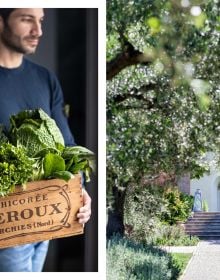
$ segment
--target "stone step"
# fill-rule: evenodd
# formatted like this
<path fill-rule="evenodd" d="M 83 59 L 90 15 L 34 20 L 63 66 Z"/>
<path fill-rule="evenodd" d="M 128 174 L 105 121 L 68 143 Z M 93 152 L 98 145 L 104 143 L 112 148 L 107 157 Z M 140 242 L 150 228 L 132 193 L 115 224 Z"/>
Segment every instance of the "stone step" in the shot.
<path fill-rule="evenodd" d="M 202 213 L 195 213 L 194 212 L 193 217 L 213 217 L 220 218 L 220 213 L 218 212 L 219 213 L 204 212 Z"/>
<path fill-rule="evenodd" d="M 199 216 L 193 216 L 188 218 L 189 220 L 192 219 L 215 219 L 219 220 L 220 218 L 220 216 L 216 216 L 206 215 L 201 215 Z"/>
<path fill-rule="evenodd" d="M 197 214 L 199 213 L 194 213 L 194 214 L 190 216 L 192 217 L 197 217 L 195 218 L 204 217 L 214 217 L 219 218 L 220 217 L 220 213 L 216 214 L 218 213 L 214 214 L 210 213 L 204 214 L 206 213 Z"/>
<path fill-rule="evenodd" d="M 186 228 L 186 232 L 197 233 L 219 233 L 220 235 L 220 230 L 218 229 L 203 229 L 205 230 L 197 229 L 189 229 L 191 230 L 187 229 Z"/>
<path fill-rule="evenodd" d="M 220 223 L 220 220 L 218 219 L 198 219 L 200 218 L 196 219 L 195 218 L 193 219 L 188 220 L 184 223 L 190 223 L 199 222 L 206 223 L 211 222 Z"/>
<path fill-rule="evenodd" d="M 215 224 L 220 225 L 220 221 L 218 220 L 191 220 L 189 221 L 188 221 L 184 224 Z"/>
<path fill-rule="evenodd" d="M 194 215 L 204 215 L 202 214 L 207 215 L 220 215 L 220 212 L 206 212 L 200 211 L 202 212 L 193 212 Z"/>
<path fill-rule="evenodd" d="M 210 222 L 208 221 L 212 222 L 213 221 L 220 222 L 220 219 L 213 218 L 207 217 L 203 218 L 192 218 L 188 219 L 187 223 L 188 222 L 194 221 L 192 222 L 197 221 L 199 221 Z"/>
<path fill-rule="evenodd" d="M 191 228 L 206 229 L 206 228 L 219 229 L 220 231 L 220 225 L 214 225 L 216 224 L 212 225 L 214 224 L 207 225 L 201 224 L 203 225 L 194 224 L 190 225 L 188 224 L 183 227 L 186 229 L 193 229 Z"/>
<path fill-rule="evenodd" d="M 192 217 L 190 217 L 184 225 L 185 231 L 188 234 L 192 236 L 197 236 L 201 239 L 212 239 L 210 238 L 220 239 L 220 212 L 195 212 Z"/>
<path fill-rule="evenodd" d="M 216 219 L 220 218 L 220 215 L 206 215 L 202 214 L 204 215 L 195 215 L 191 217 L 198 218 L 202 218 L 200 217 L 209 218 L 218 218 Z"/>
<path fill-rule="evenodd" d="M 212 239 L 216 240 L 220 240 L 220 236 L 199 236 L 199 239 L 202 240 L 214 240 Z"/>
<path fill-rule="evenodd" d="M 192 223 L 187 223 L 183 224 L 184 226 L 185 227 L 189 225 L 190 226 L 198 225 L 199 226 L 210 226 L 208 225 L 220 226 L 220 223 L 212 222 L 190 222 Z"/>
<path fill-rule="evenodd" d="M 219 231 L 215 232 L 210 232 L 196 231 L 190 231 L 192 232 L 188 232 L 187 234 L 192 235 L 203 236 L 207 236 L 205 235 L 209 236 L 212 235 L 213 236 L 220 235 L 220 232 Z"/>
<path fill-rule="evenodd" d="M 204 216 L 200 215 L 202 216 L 196 216 L 189 218 L 189 220 L 194 219 L 213 219 L 220 220 L 220 216 Z"/>
<path fill-rule="evenodd" d="M 201 234 L 199 235 L 195 234 L 197 235 L 191 234 L 191 236 L 196 236 L 200 238 L 198 239 L 205 240 L 210 240 L 214 239 L 215 240 L 219 240 L 220 238 L 220 234 L 216 235 L 209 235 L 203 234 L 205 235 Z"/>
<path fill-rule="evenodd" d="M 220 224 L 218 223 L 186 223 L 188 224 L 184 224 L 183 227 L 185 228 L 190 227 L 188 228 L 196 226 L 201 227 L 213 227 L 220 228 Z"/>
<path fill-rule="evenodd" d="M 220 212 L 195 212 L 191 213 L 194 215 L 220 215 Z"/>
<path fill-rule="evenodd" d="M 215 240 L 216 239 L 220 239 L 220 234 L 206 234 L 200 233 L 202 234 L 187 234 L 190 235 L 192 238 L 194 236 L 199 238 L 200 239 L 211 239 Z"/>

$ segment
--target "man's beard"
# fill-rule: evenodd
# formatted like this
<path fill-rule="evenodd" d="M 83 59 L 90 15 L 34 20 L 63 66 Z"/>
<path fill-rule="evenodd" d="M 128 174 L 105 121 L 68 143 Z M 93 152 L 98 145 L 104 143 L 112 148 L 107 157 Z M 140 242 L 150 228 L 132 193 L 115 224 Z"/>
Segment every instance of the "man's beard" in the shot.
<path fill-rule="evenodd" d="M 36 37 L 34 36 L 29 36 L 22 38 L 14 34 L 10 27 L 9 27 L 7 23 L 5 23 L 3 32 L 1 34 L 1 40 L 4 45 L 9 49 L 12 51 L 22 54 L 29 54 L 34 53 L 36 48 L 30 49 L 22 45 L 22 40 L 27 39 L 36 39 Z"/>

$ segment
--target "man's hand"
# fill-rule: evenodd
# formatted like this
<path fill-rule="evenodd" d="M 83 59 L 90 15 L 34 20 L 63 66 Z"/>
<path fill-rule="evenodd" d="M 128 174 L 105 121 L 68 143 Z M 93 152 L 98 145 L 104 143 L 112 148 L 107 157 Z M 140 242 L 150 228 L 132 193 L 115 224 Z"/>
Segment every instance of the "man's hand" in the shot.
<path fill-rule="evenodd" d="M 83 208 L 82 206 L 79 210 L 79 214 L 78 212 L 77 216 L 79 223 L 84 224 L 90 219 L 91 213 L 91 199 L 89 195 L 86 191 L 86 190 L 83 189 Z"/>

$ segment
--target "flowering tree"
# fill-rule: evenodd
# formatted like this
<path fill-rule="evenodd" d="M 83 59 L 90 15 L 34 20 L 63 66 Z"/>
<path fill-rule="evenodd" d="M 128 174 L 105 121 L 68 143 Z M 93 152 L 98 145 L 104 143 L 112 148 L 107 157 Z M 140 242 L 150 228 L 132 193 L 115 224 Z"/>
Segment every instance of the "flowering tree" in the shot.
<path fill-rule="evenodd" d="M 219 72 L 220 66 L 219 58 L 220 50 L 219 46 L 220 32 L 220 7 L 217 0 L 204 1 L 144 0 L 127 1 L 123 0 L 107 0 L 107 163 L 107 194 L 109 208 L 113 201 L 115 209 L 119 210 L 123 208 L 121 199 L 128 185 L 134 183 L 138 185 L 144 177 L 151 181 L 162 172 L 175 177 L 189 172 L 193 178 L 202 176 L 210 167 L 206 159 L 207 152 L 213 151 L 218 155 L 220 140 L 219 136 L 220 128 L 219 122 L 220 102 Z"/>

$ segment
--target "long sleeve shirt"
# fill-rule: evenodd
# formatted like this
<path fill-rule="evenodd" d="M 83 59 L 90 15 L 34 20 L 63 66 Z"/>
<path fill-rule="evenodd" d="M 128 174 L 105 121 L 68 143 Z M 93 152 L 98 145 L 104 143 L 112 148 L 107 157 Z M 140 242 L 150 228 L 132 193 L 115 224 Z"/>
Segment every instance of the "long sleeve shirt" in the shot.
<path fill-rule="evenodd" d="M 31 110 L 40 108 L 44 110 L 49 116 L 55 120 L 64 138 L 66 146 L 70 146 L 75 145 L 74 138 L 70 130 L 64 111 L 64 102 L 61 87 L 55 75 L 53 74 L 45 68 L 30 61 L 24 58 L 21 65 L 16 68 L 5 68 L 0 66 L 0 124 L 4 124 L 7 130 L 10 124 L 10 116 L 24 110 Z"/>

